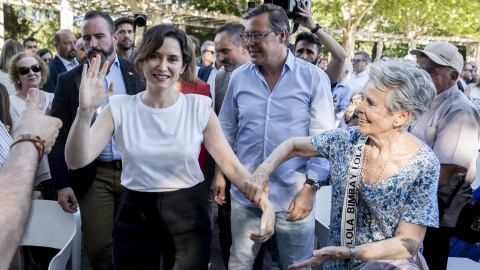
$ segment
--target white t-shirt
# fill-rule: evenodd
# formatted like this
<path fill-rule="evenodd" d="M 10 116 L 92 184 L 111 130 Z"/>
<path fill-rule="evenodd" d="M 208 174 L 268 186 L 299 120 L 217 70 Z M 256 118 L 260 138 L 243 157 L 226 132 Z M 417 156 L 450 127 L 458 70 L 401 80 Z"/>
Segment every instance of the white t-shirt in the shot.
<path fill-rule="evenodd" d="M 134 96 L 126 95 L 111 96 L 109 102 L 114 124 L 114 139 L 121 156 L 123 168 L 121 182 L 124 187 L 132 190 L 144 192 L 166 192 L 191 187 L 203 181 L 203 175 L 198 162 L 198 158 L 200 151 L 200 146 L 203 141 L 203 132 L 207 125 L 211 109 L 211 99 L 205 96 L 193 94 L 185 95 L 181 93 L 177 101 L 171 107 L 157 109 L 146 106 L 141 100 L 140 96 L 143 92 Z"/>
<path fill-rule="evenodd" d="M 26 102 L 15 95 L 10 95 L 10 112 L 14 127 L 17 122 L 26 105 Z M 38 170 L 37 170 L 35 178 L 34 185 L 38 185 L 40 183 L 45 180 L 51 179 L 50 169 L 49 168 L 47 155 L 44 155 L 42 159 L 39 164 Z M 41 114 L 44 114 L 48 106 L 49 102 L 53 101 L 54 95 L 53 93 L 44 92 L 46 96 L 46 101 L 45 105 L 43 109 L 37 111 Z"/>

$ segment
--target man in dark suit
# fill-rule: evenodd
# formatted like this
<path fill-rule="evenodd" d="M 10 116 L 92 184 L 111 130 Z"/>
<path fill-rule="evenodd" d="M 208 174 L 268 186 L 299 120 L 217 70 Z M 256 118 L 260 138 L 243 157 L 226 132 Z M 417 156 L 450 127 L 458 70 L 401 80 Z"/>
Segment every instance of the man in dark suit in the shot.
<path fill-rule="evenodd" d="M 57 83 L 57 78 L 59 74 L 69 71 L 76 67 L 79 64 L 76 59 L 77 50 L 76 45 L 76 38 L 73 32 L 67 29 L 60 29 L 55 35 L 55 46 L 57 53 L 53 60 L 48 63 L 50 73 L 49 77 L 47 81 L 43 86 L 43 90 L 47 92 L 54 93 L 55 88 Z"/>
<path fill-rule="evenodd" d="M 72 213 L 77 212 L 77 202 L 81 209 L 83 240 L 86 247 L 88 257 L 93 269 L 113 269 L 111 251 L 113 222 L 118 205 L 123 195 L 123 188 L 120 183 L 121 167 L 121 161 L 113 139 L 96 161 L 81 169 L 68 171 L 64 154 L 66 140 L 77 111 L 79 104 L 79 91 L 83 66 L 79 66 L 59 76 L 51 111 L 51 116 L 60 118 L 63 123 L 58 139 L 49 156 L 49 162 L 54 186 L 58 194 L 58 202 L 64 211 Z M 100 54 L 103 63 L 108 60 L 109 70 L 105 80 L 104 91 L 112 81 L 115 85 L 115 94 L 135 94 L 144 89 L 141 85 L 137 85 L 137 79 L 132 70 L 128 61 L 117 57 L 115 46 L 118 40 L 118 35 L 115 30 L 113 21 L 108 14 L 98 11 L 90 11 L 83 17 L 82 34 L 88 61 Z M 97 111 L 104 107 L 105 103 Z"/>

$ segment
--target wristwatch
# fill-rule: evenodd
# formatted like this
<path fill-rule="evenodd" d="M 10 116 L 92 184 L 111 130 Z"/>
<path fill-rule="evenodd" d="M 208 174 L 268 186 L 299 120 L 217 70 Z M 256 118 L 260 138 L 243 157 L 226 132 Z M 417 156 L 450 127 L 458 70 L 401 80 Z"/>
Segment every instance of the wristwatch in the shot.
<path fill-rule="evenodd" d="M 314 27 L 311 31 L 311 33 L 315 34 L 318 30 L 322 28 L 317 22 L 315 29 Z"/>
<path fill-rule="evenodd" d="M 356 250 L 355 246 L 351 245 L 347 245 L 348 249 L 349 247 L 350 252 L 350 256 L 348 260 L 347 259 L 347 264 L 351 264 L 355 261 L 356 257 Z"/>
<path fill-rule="evenodd" d="M 317 191 L 321 188 L 321 184 L 320 181 L 318 181 L 307 179 L 305 183 L 311 185 L 313 190 L 316 191 Z"/>

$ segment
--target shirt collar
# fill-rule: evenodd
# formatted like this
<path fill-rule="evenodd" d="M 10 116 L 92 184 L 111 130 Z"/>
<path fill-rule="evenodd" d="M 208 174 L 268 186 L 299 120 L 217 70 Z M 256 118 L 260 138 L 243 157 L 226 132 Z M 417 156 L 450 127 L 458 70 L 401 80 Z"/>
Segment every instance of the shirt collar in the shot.
<path fill-rule="evenodd" d="M 436 108 L 452 95 L 454 92 L 454 91 L 458 90 L 459 92 L 457 84 L 455 83 L 453 86 L 441 93 L 435 96 L 435 97 L 431 106 L 431 109 L 435 109 Z"/>
<path fill-rule="evenodd" d="M 69 61 L 63 58 L 58 54 L 57 53 L 57 57 L 61 60 L 65 67 L 69 65 L 73 65 L 75 67 L 79 64 L 75 57 L 72 62 Z"/>
<path fill-rule="evenodd" d="M 284 66 L 284 70 L 285 72 L 285 68 L 288 67 L 288 69 L 292 70 L 294 67 L 294 65 L 295 61 L 299 61 L 292 53 L 287 47 L 287 58 Z M 259 71 L 259 66 L 253 63 L 252 68 L 253 69 L 257 72 Z"/>

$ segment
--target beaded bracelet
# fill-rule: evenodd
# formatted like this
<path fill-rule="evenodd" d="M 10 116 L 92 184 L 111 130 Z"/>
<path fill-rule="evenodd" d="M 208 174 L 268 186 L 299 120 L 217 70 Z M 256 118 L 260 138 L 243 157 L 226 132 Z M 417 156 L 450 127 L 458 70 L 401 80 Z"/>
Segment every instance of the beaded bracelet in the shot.
<path fill-rule="evenodd" d="M 33 143 L 37 149 L 39 153 L 39 158 L 38 156 L 39 163 L 41 159 L 42 159 L 44 151 L 44 146 L 45 140 L 43 140 L 40 136 L 36 136 L 29 134 L 24 134 L 26 135 L 21 135 L 15 138 L 12 143 L 10 148 L 11 148 L 16 144 L 20 142 L 28 141 Z"/>

